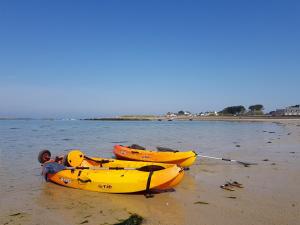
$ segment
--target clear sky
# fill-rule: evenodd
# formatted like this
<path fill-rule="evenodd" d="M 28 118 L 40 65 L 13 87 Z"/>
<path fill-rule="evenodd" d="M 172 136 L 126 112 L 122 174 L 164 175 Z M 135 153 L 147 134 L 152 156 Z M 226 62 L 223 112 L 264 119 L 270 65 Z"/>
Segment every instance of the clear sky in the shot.
<path fill-rule="evenodd" d="M 169 111 L 188 110 L 194 112 L 210 110 L 220 110 L 229 105 L 243 105 L 247 107 L 252 104 L 261 103 L 269 110 L 300 103 L 300 1 L 261 1 L 245 0 L 229 1 L 177 1 L 173 0 L 133 1 L 116 0 L 104 1 L 39 1 L 27 1 L 1 0 L 0 5 L 0 116 L 53 117 L 74 117 L 103 116 L 125 114 L 159 114 Z"/>

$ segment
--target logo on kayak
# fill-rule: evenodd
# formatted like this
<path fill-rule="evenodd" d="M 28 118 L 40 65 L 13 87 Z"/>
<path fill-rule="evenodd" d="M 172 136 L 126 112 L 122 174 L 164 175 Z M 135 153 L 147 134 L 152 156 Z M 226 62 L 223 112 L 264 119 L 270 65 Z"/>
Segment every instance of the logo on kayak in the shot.
<path fill-rule="evenodd" d="M 71 183 L 71 180 L 66 178 L 61 177 L 60 179 L 63 183 L 64 181 L 64 184 L 68 184 Z"/>
<path fill-rule="evenodd" d="M 112 187 L 112 185 L 108 184 L 99 184 L 98 187 L 102 189 L 111 189 Z"/>
<path fill-rule="evenodd" d="M 124 151 L 119 152 L 122 154 L 126 154 L 126 152 Z"/>

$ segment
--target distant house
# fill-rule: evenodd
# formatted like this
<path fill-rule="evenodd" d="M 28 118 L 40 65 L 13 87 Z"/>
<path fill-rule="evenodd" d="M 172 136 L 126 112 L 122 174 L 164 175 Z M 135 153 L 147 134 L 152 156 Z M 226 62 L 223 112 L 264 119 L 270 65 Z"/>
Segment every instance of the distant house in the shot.
<path fill-rule="evenodd" d="M 197 114 L 197 116 L 218 116 L 219 115 L 218 112 L 214 111 L 205 111 L 207 112 L 202 112 Z"/>
<path fill-rule="evenodd" d="M 170 112 L 169 111 L 166 115 L 167 118 L 173 118 L 178 116 L 174 113 Z"/>
<path fill-rule="evenodd" d="M 276 109 L 276 111 L 272 111 L 270 112 L 271 116 L 281 116 L 285 115 L 285 109 Z"/>
<path fill-rule="evenodd" d="M 184 111 L 184 115 L 187 116 L 188 116 L 192 115 L 191 112 L 187 111 Z"/>
<path fill-rule="evenodd" d="M 209 111 L 205 112 L 204 116 L 218 116 L 218 112 L 214 111 Z"/>
<path fill-rule="evenodd" d="M 287 116 L 300 116 L 300 105 L 293 105 L 295 106 L 290 106 L 285 109 L 284 111 L 284 115 Z"/>

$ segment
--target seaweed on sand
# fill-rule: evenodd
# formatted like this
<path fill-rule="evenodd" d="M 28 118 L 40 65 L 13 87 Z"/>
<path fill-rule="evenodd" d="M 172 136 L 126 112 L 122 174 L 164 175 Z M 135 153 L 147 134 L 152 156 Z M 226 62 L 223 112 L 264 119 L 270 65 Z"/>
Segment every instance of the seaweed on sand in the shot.
<path fill-rule="evenodd" d="M 143 217 L 142 217 L 137 214 L 131 214 L 133 215 L 129 215 L 131 216 L 125 220 L 122 221 L 118 223 L 113 224 L 115 225 L 138 225 L 142 224 L 143 220 L 144 220 Z"/>
<path fill-rule="evenodd" d="M 12 214 L 9 216 L 17 216 L 23 214 L 19 212 L 17 213 Z"/>
<path fill-rule="evenodd" d="M 210 203 L 207 202 L 199 201 L 193 203 L 196 204 L 202 204 L 206 205 Z"/>

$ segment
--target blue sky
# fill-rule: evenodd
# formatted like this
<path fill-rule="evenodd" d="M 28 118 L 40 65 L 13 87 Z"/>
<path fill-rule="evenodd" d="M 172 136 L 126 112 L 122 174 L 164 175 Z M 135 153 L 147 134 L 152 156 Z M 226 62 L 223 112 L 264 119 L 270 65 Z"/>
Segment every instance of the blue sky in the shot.
<path fill-rule="evenodd" d="M 0 1 L 0 116 L 59 117 L 75 117 L 104 116 L 124 114 L 157 114 L 184 109 L 196 112 L 211 110 L 220 110 L 229 105 L 248 105 L 260 103 L 268 110 L 300 103 L 299 93 L 300 75 L 300 1 L 144 1 L 10 1 Z"/>

